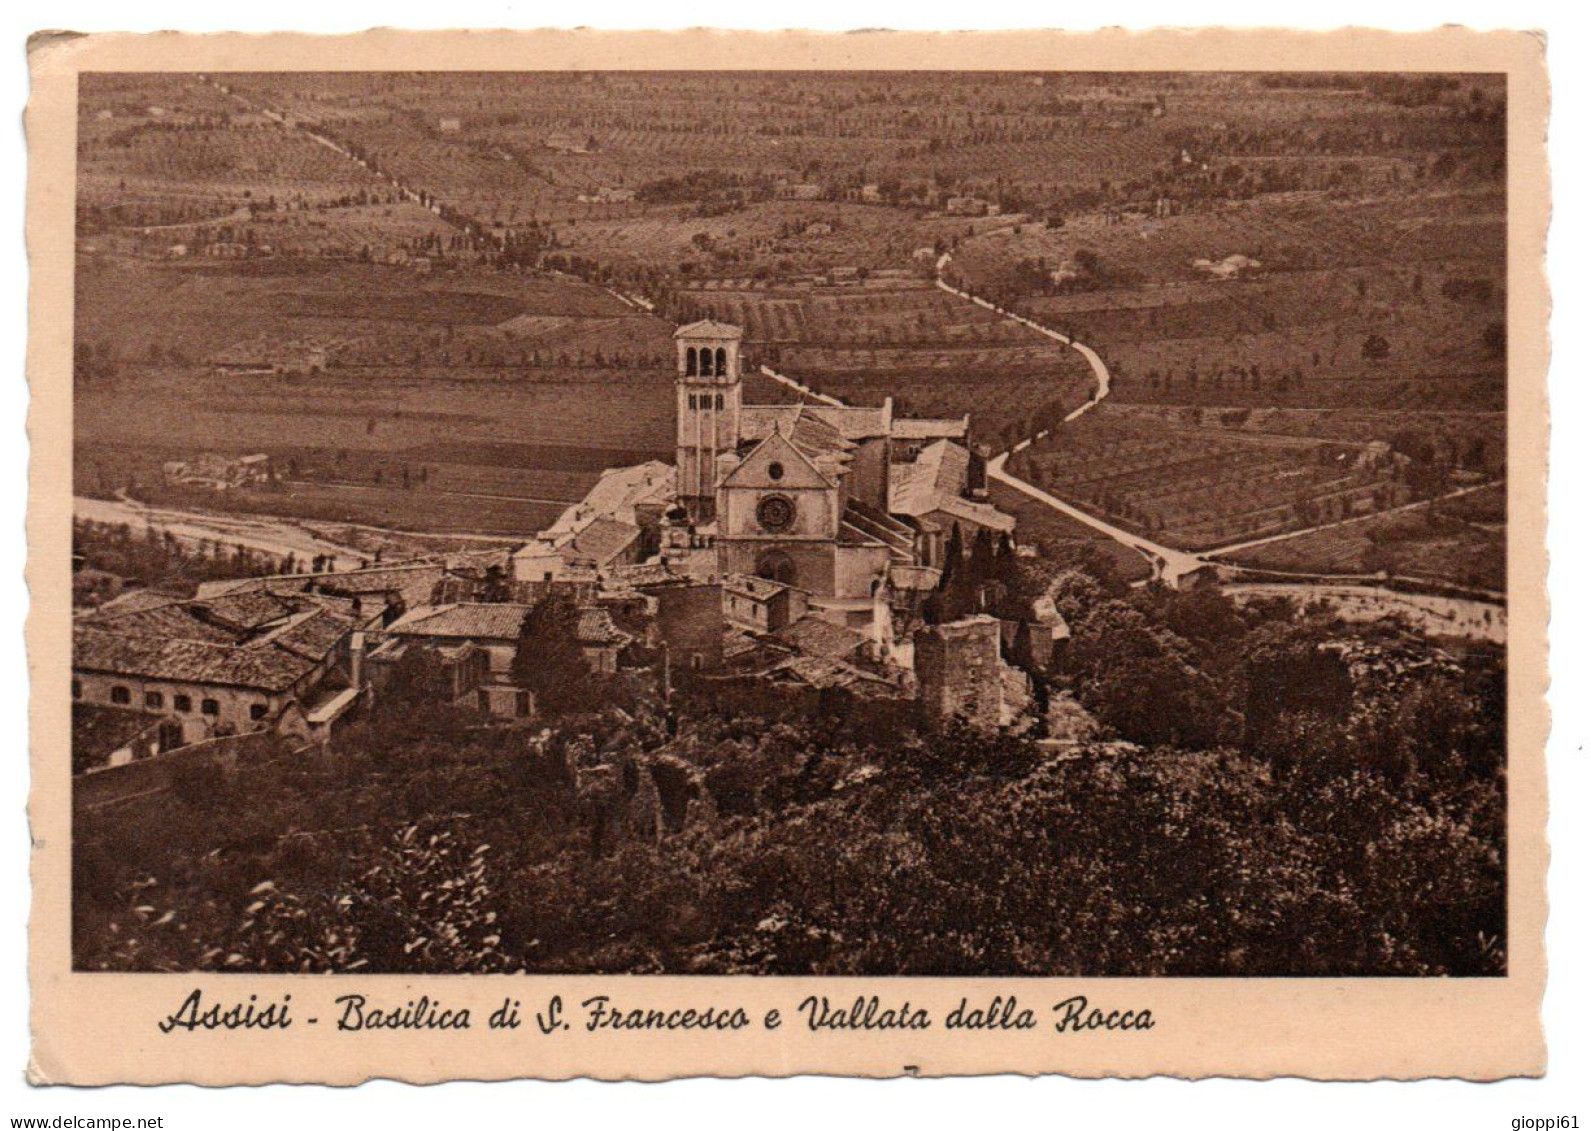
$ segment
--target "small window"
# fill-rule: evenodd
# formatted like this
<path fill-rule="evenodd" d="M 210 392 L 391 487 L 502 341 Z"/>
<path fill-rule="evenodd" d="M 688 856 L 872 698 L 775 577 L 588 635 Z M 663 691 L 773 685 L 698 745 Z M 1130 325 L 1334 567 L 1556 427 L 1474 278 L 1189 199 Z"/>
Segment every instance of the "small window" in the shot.
<path fill-rule="evenodd" d="M 482 688 L 477 690 L 477 702 L 478 710 L 483 714 L 489 714 L 491 711 L 491 703 L 490 694 L 487 689 Z"/>
<path fill-rule="evenodd" d="M 528 691 L 520 690 L 515 693 L 515 712 L 517 717 L 526 718 L 531 715 L 531 697 Z"/>
<path fill-rule="evenodd" d="M 715 409 L 721 411 L 724 407 L 724 399 L 722 394 L 717 394 L 715 397 Z"/>
<path fill-rule="evenodd" d="M 212 698 L 204 698 L 201 703 L 201 712 L 206 715 L 213 716 L 218 716 L 220 706 L 218 701 Z"/>
<path fill-rule="evenodd" d="M 775 461 L 768 465 L 768 475 L 770 479 L 777 481 L 783 478 L 785 470 L 781 462 Z"/>
<path fill-rule="evenodd" d="M 147 691 L 144 697 L 144 701 L 146 709 L 157 710 L 163 709 L 164 705 L 164 697 L 162 693 L 158 691 Z"/>
<path fill-rule="evenodd" d="M 249 712 L 251 719 L 257 721 L 264 719 L 267 713 L 268 707 L 266 703 L 255 703 L 250 706 Z"/>
<path fill-rule="evenodd" d="M 694 411 L 698 408 L 697 401 L 697 396 L 694 394 L 688 394 L 688 406 L 690 410 Z"/>
<path fill-rule="evenodd" d="M 124 686 L 118 685 L 111 688 L 110 695 L 110 699 L 113 704 L 126 705 L 130 703 L 131 699 L 131 694 L 129 689 Z"/>
<path fill-rule="evenodd" d="M 83 694 L 83 687 L 81 681 L 77 679 L 73 679 L 71 683 L 71 692 L 73 700 L 81 699 Z"/>
<path fill-rule="evenodd" d="M 173 698 L 173 706 L 178 712 L 188 713 L 192 711 L 192 701 L 190 696 L 185 694 L 176 694 Z"/>
<path fill-rule="evenodd" d="M 704 658 L 702 654 L 698 653 L 692 653 L 689 662 L 691 670 L 701 670 L 704 666 Z"/>

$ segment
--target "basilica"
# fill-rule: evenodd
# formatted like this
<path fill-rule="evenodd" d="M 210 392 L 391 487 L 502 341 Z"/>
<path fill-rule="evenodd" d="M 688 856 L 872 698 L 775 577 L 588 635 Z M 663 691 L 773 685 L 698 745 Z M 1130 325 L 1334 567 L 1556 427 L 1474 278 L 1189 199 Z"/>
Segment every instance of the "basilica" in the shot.
<path fill-rule="evenodd" d="M 658 462 L 607 471 L 585 499 L 514 556 L 515 579 L 553 581 L 655 564 L 705 580 L 758 579 L 765 589 L 795 589 L 809 612 L 837 624 L 861 627 L 877 616 L 879 603 L 909 601 L 937 585 L 948 545 L 970 546 L 981 528 L 998 537 L 1012 532 L 1014 520 L 988 503 L 982 459 L 968 446 L 968 419 L 932 420 L 896 417 L 889 398 L 879 408 L 822 403 L 748 404 L 744 401 L 742 330 L 706 319 L 676 331 L 676 440 L 674 467 Z"/>

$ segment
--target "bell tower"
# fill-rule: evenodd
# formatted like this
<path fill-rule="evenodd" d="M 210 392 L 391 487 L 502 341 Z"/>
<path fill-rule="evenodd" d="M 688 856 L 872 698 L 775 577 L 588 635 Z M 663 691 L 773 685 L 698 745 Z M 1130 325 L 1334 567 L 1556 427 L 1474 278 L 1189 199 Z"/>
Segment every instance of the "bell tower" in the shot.
<path fill-rule="evenodd" d="M 694 524 L 714 520 L 718 456 L 736 449 L 739 439 L 741 399 L 741 328 L 705 319 L 680 328 L 675 334 L 677 352 L 676 459 L 678 496 Z"/>

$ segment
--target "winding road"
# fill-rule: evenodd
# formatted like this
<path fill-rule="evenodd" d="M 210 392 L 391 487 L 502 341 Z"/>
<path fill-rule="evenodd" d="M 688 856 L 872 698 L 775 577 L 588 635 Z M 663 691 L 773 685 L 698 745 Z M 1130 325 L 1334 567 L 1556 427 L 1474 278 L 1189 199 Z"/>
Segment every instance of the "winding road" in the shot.
<path fill-rule="evenodd" d="M 1008 459 L 1051 434 L 1045 429 L 993 457 L 987 466 L 989 477 L 1144 555 L 1151 564 L 1154 578 L 1174 587 L 1184 578 L 1206 567 L 1218 565 L 1225 571 L 1269 573 L 1220 559 L 1230 554 L 1376 518 L 1413 511 L 1441 501 L 1458 498 L 1502 484 L 1502 480 L 1489 481 L 1391 509 L 1227 545 L 1195 553 L 1166 546 L 1115 525 L 1056 497 L 1005 470 Z M 1071 347 L 1085 358 L 1096 378 L 1097 387 L 1093 397 L 1066 416 L 1063 422 L 1071 423 L 1103 401 L 1111 391 L 1110 371 L 1094 348 L 951 284 L 943 276 L 952 256 L 945 252 L 935 263 L 936 286 L 945 291 Z M 1276 595 L 1278 591 L 1310 586 L 1330 579 L 1302 573 L 1298 583 L 1242 584 L 1242 588 Z M 1388 601 L 1409 603 L 1405 593 L 1363 585 L 1354 587 L 1354 598 L 1364 603 L 1371 594 L 1382 593 Z M 1502 631 L 1500 622 L 1494 626 L 1489 615 L 1485 620 L 1485 636 Z M 1452 617 L 1450 604 L 1443 606 L 1443 616 Z"/>
<path fill-rule="evenodd" d="M 1050 430 L 1044 430 L 993 457 L 986 466 L 990 478 L 1024 494 L 1060 513 L 1144 555 L 1149 561 L 1156 579 L 1175 586 L 1186 576 L 1209 564 L 1203 557 L 1160 544 L 1110 523 L 1056 497 L 1007 471 L 1006 465 L 1009 458 L 1048 436 Z M 1063 418 L 1063 424 L 1075 421 L 1104 400 L 1111 391 L 1111 374 L 1097 351 L 1086 344 L 953 285 L 945 280 L 944 271 L 952 259 L 946 252 L 935 264 L 936 285 L 942 290 L 1000 315 L 1067 346 L 1082 355 L 1096 379 L 1096 390 L 1090 398 Z"/>

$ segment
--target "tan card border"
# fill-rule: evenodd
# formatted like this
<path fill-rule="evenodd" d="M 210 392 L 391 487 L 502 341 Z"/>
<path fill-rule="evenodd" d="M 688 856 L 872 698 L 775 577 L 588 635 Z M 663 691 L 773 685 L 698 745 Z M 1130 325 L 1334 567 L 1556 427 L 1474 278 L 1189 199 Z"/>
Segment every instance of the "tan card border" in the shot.
<path fill-rule="evenodd" d="M 30 45 L 28 244 L 32 272 L 28 376 L 32 387 L 28 578 L 34 904 L 30 924 L 33 1052 L 28 1075 L 35 1083 L 357 1081 L 591 1077 L 620 1079 L 820 1073 L 859 1076 L 1062 1073 L 1075 1076 L 1300 1076 L 1321 1079 L 1456 1077 L 1483 1080 L 1544 1072 L 1546 1055 L 1539 1010 L 1545 982 L 1547 689 L 1545 554 L 1547 291 L 1543 261 L 1548 212 L 1544 43 L 1536 34 L 1445 29 L 1428 33 L 1227 31 L 955 33 L 370 32 L 354 36 L 36 35 Z M 69 664 L 75 99 L 79 71 L 734 69 L 1358 70 L 1507 72 L 1508 78 L 1509 303 L 1509 976 L 1498 979 L 903 979 L 199 976 L 72 973 L 69 955 Z M 1024 1033 L 883 1032 L 815 1035 L 799 1025 L 794 1006 L 810 992 L 847 1003 L 860 993 L 925 1007 L 939 1019 L 961 999 L 1013 993 L 1040 1016 L 1040 1028 Z M 570 1006 L 601 992 L 628 1006 L 743 1004 L 754 1026 L 738 1034 L 539 1034 L 527 1015 L 558 993 Z M 426 994 L 477 1016 L 470 1033 L 337 1033 L 332 998 L 352 991 L 395 1004 Z M 291 992 L 298 1023 L 289 1032 L 159 1033 L 155 1025 L 197 986 L 211 999 L 269 1001 Z M 1048 1027 L 1049 1006 L 1079 993 L 1105 1008 L 1152 1009 L 1153 1030 L 1059 1035 Z M 492 1033 L 479 1023 L 507 996 L 524 1003 L 525 1027 Z M 786 1023 L 771 1031 L 761 1021 L 775 1007 Z"/>

